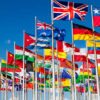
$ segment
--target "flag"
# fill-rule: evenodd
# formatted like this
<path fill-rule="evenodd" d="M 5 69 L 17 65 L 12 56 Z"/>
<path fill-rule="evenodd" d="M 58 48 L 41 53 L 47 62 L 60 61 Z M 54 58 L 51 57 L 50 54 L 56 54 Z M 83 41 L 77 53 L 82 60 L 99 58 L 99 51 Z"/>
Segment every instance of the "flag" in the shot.
<path fill-rule="evenodd" d="M 57 41 L 58 52 L 68 52 L 66 53 L 71 52 L 73 51 L 72 44 L 67 43 L 63 41 Z M 75 52 L 79 52 L 80 50 L 79 49 L 75 47 L 74 51 L 75 49 Z"/>
<path fill-rule="evenodd" d="M 92 29 L 86 27 L 81 25 L 75 24 L 73 24 L 73 32 L 74 40 L 93 40 L 93 33 Z M 100 34 L 96 32 L 94 32 L 95 34 L 95 40 L 100 40 Z"/>
<path fill-rule="evenodd" d="M 7 65 L 14 65 L 14 55 L 12 53 L 8 52 L 7 58 L 8 56 L 7 61 Z M 21 68 L 23 67 L 23 62 L 24 61 L 15 59 L 15 66 L 17 66 Z"/>
<path fill-rule="evenodd" d="M 59 29 L 55 28 L 54 31 L 54 39 L 61 41 L 64 41 L 64 38 L 66 34 L 65 35 L 65 30 L 63 29 Z"/>
<path fill-rule="evenodd" d="M 91 70 L 86 70 L 88 69 L 87 68 L 85 69 L 80 68 L 80 75 L 87 75 L 88 77 L 88 71 L 89 71 L 89 76 L 93 75 L 92 74 Z"/>
<path fill-rule="evenodd" d="M 45 61 L 45 62 L 42 60 L 38 60 L 37 67 L 40 67 L 51 68 L 51 61 Z M 45 63 L 45 64 L 44 65 L 44 63 Z"/>
<path fill-rule="evenodd" d="M 94 54 L 94 42 L 92 41 L 87 41 L 88 53 L 89 54 Z M 100 42 L 95 42 L 96 50 L 96 54 L 100 54 Z"/>
<path fill-rule="evenodd" d="M 37 37 L 52 37 L 52 26 L 48 24 L 40 22 L 41 21 L 37 21 Z"/>
<path fill-rule="evenodd" d="M 62 81 L 63 87 L 66 87 L 71 85 L 71 80 L 69 79 L 64 79 L 66 80 Z"/>
<path fill-rule="evenodd" d="M 85 15 L 86 16 L 88 9 L 88 5 L 79 3 L 69 2 L 63 1 L 59 1 L 53 0 L 53 8 L 54 20 L 70 20 L 74 18 L 81 19 L 79 20 L 84 20 Z"/>
<path fill-rule="evenodd" d="M 79 61 L 86 62 L 87 62 L 86 49 L 87 48 L 82 48 L 81 47 L 80 52 L 74 52 L 74 59 L 77 63 Z M 73 58 L 73 55 L 72 56 Z"/>
<path fill-rule="evenodd" d="M 35 43 L 35 39 L 30 35 L 29 36 L 26 32 L 25 35 L 25 47 L 26 47 L 34 43 Z"/>
<path fill-rule="evenodd" d="M 15 59 L 20 60 L 24 59 L 23 58 L 23 48 L 17 45 L 15 45 Z M 32 61 L 34 61 L 34 56 L 33 52 L 27 49 L 25 49 L 25 60 L 30 61 L 34 62 Z"/>
<path fill-rule="evenodd" d="M 64 61 L 60 61 L 60 67 L 65 67 L 66 68 L 73 69 L 73 67 L 71 66 L 73 66 L 71 61 L 70 61 L 66 59 Z M 78 66 L 75 62 L 75 70 L 78 70 Z"/>
<path fill-rule="evenodd" d="M 34 63 L 30 61 L 26 61 L 26 66 L 27 64 L 26 71 L 27 72 L 32 71 L 33 72 Z"/>
<path fill-rule="evenodd" d="M 36 44 L 35 37 L 30 34 L 25 33 L 25 47 L 27 47 L 29 49 L 33 49 L 34 48 Z M 48 48 L 49 46 L 49 40 L 47 39 L 41 38 L 37 38 L 37 47 L 40 48 Z"/>
<path fill-rule="evenodd" d="M 2 74 L 5 78 L 7 73 L 7 78 L 10 79 L 12 79 L 13 73 L 9 72 L 6 72 L 2 71 Z"/>
<path fill-rule="evenodd" d="M 97 8 L 93 7 L 93 15 L 94 27 L 100 27 L 100 8 Z"/>
<path fill-rule="evenodd" d="M 66 92 L 71 91 L 71 87 L 69 86 L 63 88 L 64 92 Z"/>
<path fill-rule="evenodd" d="M 68 71 L 64 70 L 63 69 L 62 75 L 62 79 L 71 79 L 71 75 Z"/>
<path fill-rule="evenodd" d="M 91 68 L 95 68 L 95 64 L 89 63 L 88 62 L 88 67 Z M 87 68 L 87 63 L 83 63 L 83 67 L 86 68 Z"/>
<path fill-rule="evenodd" d="M 45 49 L 45 59 L 52 59 L 52 49 Z M 66 59 L 67 55 L 67 53 L 65 52 L 58 52 L 58 60 L 62 60 Z M 55 58 L 56 60 L 57 56 L 57 50 L 54 50 Z"/>
<path fill-rule="evenodd" d="M 6 62 L 5 60 L 1 59 L 1 71 L 7 72 L 5 71 L 10 72 L 14 72 L 14 66 L 12 65 L 7 65 Z M 21 72 L 21 71 L 20 67 L 15 66 L 15 72 Z M 7 69 L 6 67 L 7 66 Z"/>

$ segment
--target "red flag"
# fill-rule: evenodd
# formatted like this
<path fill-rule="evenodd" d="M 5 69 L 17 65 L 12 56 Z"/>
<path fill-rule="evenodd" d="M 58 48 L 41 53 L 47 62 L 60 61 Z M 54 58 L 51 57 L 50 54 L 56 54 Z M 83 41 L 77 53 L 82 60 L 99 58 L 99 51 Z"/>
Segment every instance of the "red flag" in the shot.
<path fill-rule="evenodd" d="M 89 63 L 88 62 L 88 67 L 91 68 L 95 68 L 95 64 Z M 83 67 L 86 68 L 87 68 L 87 63 L 83 63 Z"/>
<path fill-rule="evenodd" d="M 100 8 L 97 8 L 93 7 L 93 15 L 94 27 L 100 27 Z"/>
<path fill-rule="evenodd" d="M 35 41 L 32 36 L 25 33 L 25 47 L 29 46 L 30 45 L 35 42 Z"/>
<path fill-rule="evenodd" d="M 8 52 L 8 53 L 7 65 L 14 65 L 14 55 L 12 53 Z M 23 67 L 23 61 L 21 60 L 17 60 L 16 58 L 15 63 L 15 65 L 21 68 Z M 26 65 L 25 64 L 25 66 L 26 66 Z"/>
<path fill-rule="evenodd" d="M 57 41 L 58 51 L 61 52 L 71 52 L 72 50 L 72 44 L 67 43 L 63 41 Z M 79 52 L 80 50 L 79 49 L 75 47 L 75 52 Z"/>

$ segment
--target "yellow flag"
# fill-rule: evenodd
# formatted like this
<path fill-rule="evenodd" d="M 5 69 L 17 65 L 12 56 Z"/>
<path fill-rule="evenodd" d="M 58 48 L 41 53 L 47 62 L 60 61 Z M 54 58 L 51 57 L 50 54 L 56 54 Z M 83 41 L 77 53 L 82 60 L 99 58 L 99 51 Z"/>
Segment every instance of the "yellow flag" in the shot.
<path fill-rule="evenodd" d="M 67 55 L 67 53 L 65 52 L 58 52 L 58 58 L 61 58 L 66 59 Z M 45 56 L 52 56 L 52 49 L 45 49 Z M 54 54 L 57 58 L 57 50 L 54 50 Z"/>
<path fill-rule="evenodd" d="M 94 47 L 94 42 L 93 41 L 87 41 L 87 47 Z M 96 43 L 96 47 L 100 47 L 100 42 L 95 42 Z"/>
<path fill-rule="evenodd" d="M 65 81 L 63 81 L 63 87 L 70 86 L 70 79 L 65 79 Z"/>
<path fill-rule="evenodd" d="M 6 61 L 2 59 L 1 58 L 1 63 L 6 63 Z"/>

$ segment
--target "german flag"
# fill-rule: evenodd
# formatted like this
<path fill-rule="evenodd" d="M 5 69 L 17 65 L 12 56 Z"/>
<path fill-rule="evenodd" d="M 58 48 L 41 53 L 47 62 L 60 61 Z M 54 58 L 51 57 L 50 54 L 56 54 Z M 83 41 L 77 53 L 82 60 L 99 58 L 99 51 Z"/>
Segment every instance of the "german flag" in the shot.
<path fill-rule="evenodd" d="M 93 40 L 93 33 L 92 29 L 88 28 L 87 27 L 76 24 L 73 24 L 73 32 L 74 40 Z M 95 40 L 100 40 L 100 34 L 96 32 L 94 32 L 95 34 Z"/>

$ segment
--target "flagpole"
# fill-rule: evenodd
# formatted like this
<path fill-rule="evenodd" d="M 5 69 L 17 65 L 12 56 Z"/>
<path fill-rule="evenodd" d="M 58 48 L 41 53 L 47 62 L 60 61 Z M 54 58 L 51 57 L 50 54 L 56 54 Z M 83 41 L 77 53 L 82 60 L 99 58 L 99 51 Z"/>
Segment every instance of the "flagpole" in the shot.
<path fill-rule="evenodd" d="M 36 84 L 35 89 L 35 100 L 38 100 L 37 89 L 38 85 L 37 84 L 37 17 L 35 15 L 35 86 Z"/>
<path fill-rule="evenodd" d="M 84 66 L 83 67 L 83 77 L 84 89 L 84 100 L 85 100 L 85 86 L 84 75 Z M 82 63 L 84 64 L 84 62 Z"/>
<path fill-rule="evenodd" d="M 91 10 L 92 22 L 92 26 L 93 34 L 94 46 L 94 53 L 95 59 L 96 71 L 96 77 L 97 81 L 96 79 L 97 83 L 97 96 L 98 100 L 100 100 L 99 95 L 99 91 L 100 93 L 99 88 L 99 84 L 98 71 L 98 66 L 97 61 L 96 48 L 96 43 L 95 38 L 95 34 L 94 30 L 95 32 L 94 26 L 93 17 L 93 13 L 92 4 L 91 6 Z"/>
<path fill-rule="evenodd" d="M 60 68 L 58 60 L 58 46 L 57 41 L 56 39 L 56 43 L 57 53 L 57 70 L 58 68 L 57 73 L 57 82 L 58 94 L 58 100 L 60 100 L 60 93 L 59 82 L 60 82 L 59 77 L 59 70 Z"/>
<path fill-rule="evenodd" d="M 12 100 L 14 100 L 14 96 L 15 92 L 14 86 L 15 82 L 14 84 L 15 80 L 14 82 L 15 76 L 15 40 L 14 42 L 14 67 L 13 76 L 13 80 L 12 85 L 13 83 L 12 90 Z"/>
<path fill-rule="evenodd" d="M 81 76 L 80 78 L 80 88 L 79 86 L 80 90 L 79 94 L 80 98 L 81 98 Z M 80 75 L 81 75 L 81 74 L 80 73 Z M 81 100 L 81 99 L 80 99 L 80 100 Z"/>
<path fill-rule="evenodd" d="M 54 62 L 55 64 L 54 57 L 54 39 L 53 35 L 54 37 L 53 28 L 53 23 L 54 25 L 53 18 L 53 0 L 51 0 L 51 17 L 52 29 L 52 60 L 53 72 L 53 100 L 57 100 L 56 99 L 55 95 L 56 97 L 55 92 L 55 67 Z"/>
<path fill-rule="evenodd" d="M 4 90 L 2 90 L 2 100 L 4 100 Z M 4 85 L 3 83 L 3 87 L 4 89 Z"/>
<path fill-rule="evenodd" d="M 88 77 L 88 93 L 89 97 L 88 95 L 88 100 L 90 100 L 90 89 L 89 76 L 89 69 L 88 62 L 89 64 L 88 59 L 88 51 L 87 44 L 87 40 L 86 43 L 86 47 L 87 59 L 87 65 Z"/>
<path fill-rule="evenodd" d="M 25 67 L 24 63 L 25 59 L 25 29 L 23 32 L 23 100 L 25 99 L 25 94 L 24 90 L 26 89 L 24 89 L 25 85 L 24 83 L 25 79 Z"/>
<path fill-rule="evenodd" d="M 73 92 L 73 88 L 74 90 L 73 85 L 73 65 L 72 65 L 71 78 L 71 100 L 73 100 L 73 94 L 74 96 Z M 71 58 L 72 60 L 72 55 Z"/>
<path fill-rule="evenodd" d="M 50 100 L 50 68 L 49 70 L 49 91 L 48 96 L 48 100 Z"/>
<path fill-rule="evenodd" d="M 6 51 L 6 84 L 5 95 L 5 100 L 7 100 L 7 59 L 8 51 Z"/>
<path fill-rule="evenodd" d="M 35 94 L 34 96 L 35 92 L 35 85 L 34 87 L 35 83 L 34 74 L 35 73 L 34 70 L 35 68 L 33 70 L 33 89 L 32 90 L 33 100 L 35 100 Z M 33 66 L 35 67 L 35 65 Z"/>
<path fill-rule="evenodd" d="M 19 91 L 20 93 L 20 89 L 19 85 L 20 87 L 20 83 L 19 81 L 18 90 L 18 100 L 20 100 L 20 94 Z"/>
<path fill-rule="evenodd" d="M 75 100 L 77 100 L 76 93 L 76 79 L 75 68 L 75 64 L 74 59 L 75 61 L 74 54 L 74 42 L 73 29 L 73 22 L 71 20 L 72 32 L 72 42 L 73 54 L 73 65 L 74 69 L 73 67 L 74 73 L 74 82 L 75 94 Z"/>
<path fill-rule="evenodd" d="M 46 100 L 46 91 L 45 80 L 46 82 L 45 77 L 45 51 L 44 53 L 44 100 Z"/>
<path fill-rule="evenodd" d="M 42 85 L 41 80 L 41 71 L 40 73 L 40 100 L 42 100 L 42 94 L 41 93 L 42 87 L 41 83 Z"/>
<path fill-rule="evenodd" d="M 25 100 L 27 100 L 27 91 L 26 80 L 26 67 L 25 69 Z"/>

